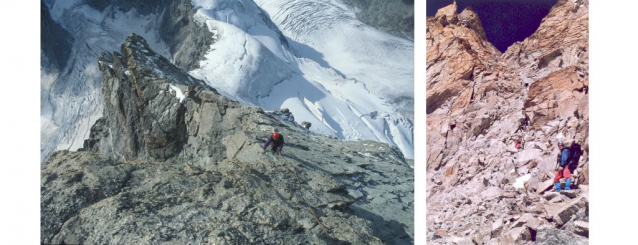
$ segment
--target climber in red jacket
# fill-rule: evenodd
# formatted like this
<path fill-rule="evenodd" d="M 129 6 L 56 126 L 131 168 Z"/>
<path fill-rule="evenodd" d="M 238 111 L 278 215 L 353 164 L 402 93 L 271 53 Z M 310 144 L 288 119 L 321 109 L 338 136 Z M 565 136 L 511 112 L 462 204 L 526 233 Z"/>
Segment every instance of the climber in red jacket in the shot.
<path fill-rule="evenodd" d="M 276 128 L 275 131 L 268 139 L 263 145 L 262 149 L 263 147 L 262 153 L 265 153 L 266 149 L 270 144 L 271 147 L 271 151 L 274 153 L 279 153 L 277 154 L 281 156 L 281 152 L 283 148 L 284 144 L 284 140 L 283 135 L 280 134 Z"/>

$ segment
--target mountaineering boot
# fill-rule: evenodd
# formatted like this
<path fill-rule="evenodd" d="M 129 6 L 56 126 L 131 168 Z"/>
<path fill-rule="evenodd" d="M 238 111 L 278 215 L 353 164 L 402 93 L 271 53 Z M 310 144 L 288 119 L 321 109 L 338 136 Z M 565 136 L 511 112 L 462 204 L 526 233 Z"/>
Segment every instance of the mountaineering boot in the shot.
<path fill-rule="evenodd" d="M 560 182 L 556 182 L 555 185 L 556 192 L 560 192 L 561 191 L 560 186 Z"/>
<path fill-rule="evenodd" d="M 571 178 L 567 178 L 569 179 L 566 179 L 565 188 L 565 190 L 570 190 L 571 180 Z"/>

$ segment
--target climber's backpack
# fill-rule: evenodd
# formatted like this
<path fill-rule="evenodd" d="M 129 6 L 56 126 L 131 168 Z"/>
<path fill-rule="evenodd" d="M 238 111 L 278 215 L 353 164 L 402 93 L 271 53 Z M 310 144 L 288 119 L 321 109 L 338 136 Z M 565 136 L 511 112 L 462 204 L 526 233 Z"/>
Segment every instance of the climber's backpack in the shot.
<path fill-rule="evenodd" d="M 569 150 L 570 154 L 570 156 L 568 160 L 568 165 L 570 169 L 574 169 L 578 167 L 578 164 L 580 157 L 582 154 L 581 146 L 577 143 L 572 143 Z"/>

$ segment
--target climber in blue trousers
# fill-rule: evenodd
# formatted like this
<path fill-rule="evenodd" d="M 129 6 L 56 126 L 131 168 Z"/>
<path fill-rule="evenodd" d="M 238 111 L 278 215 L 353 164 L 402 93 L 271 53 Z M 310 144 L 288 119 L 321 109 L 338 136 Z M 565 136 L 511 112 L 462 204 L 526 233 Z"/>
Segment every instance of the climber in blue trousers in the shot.
<path fill-rule="evenodd" d="M 558 145 L 560 152 L 559 152 L 557 161 L 559 162 L 560 166 L 554 180 L 556 192 L 561 192 L 560 183 L 560 178 L 564 177 L 566 179 L 565 184 L 565 190 L 570 190 L 571 180 L 572 182 L 571 175 L 569 168 L 565 165 L 569 162 L 570 152 L 568 148 L 564 147 L 564 143 L 562 141 L 558 141 Z"/>

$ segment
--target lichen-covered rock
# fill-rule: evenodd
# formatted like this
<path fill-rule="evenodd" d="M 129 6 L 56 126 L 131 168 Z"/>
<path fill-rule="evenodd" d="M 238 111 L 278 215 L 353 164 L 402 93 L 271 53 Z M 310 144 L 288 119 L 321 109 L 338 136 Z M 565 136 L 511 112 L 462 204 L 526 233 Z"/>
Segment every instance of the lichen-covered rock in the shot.
<path fill-rule="evenodd" d="M 536 234 L 536 244 L 547 245 L 570 244 L 579 244 L 585 245 L 589 244 L 588 238 L 580 236 L 574 233 L 561 230 L 555 228 L 550 225 L 546 225 L 539 227 L 539 228 Z"/>
<path fill-rule="evenodd" d="M 574 233 L 585 237 L 589 237 L 589 223 L 584 221 L 574 221 L 575 229 Z"/>
<path fill-rule="evenodd" d="M 553 218 L 554 222 L 559 225 L 562 225 L 568 222 L 580 209 L 584 209 L 585 205 L 585 200 L 581 197 L 579 197 L 565 204 L 563 207 L 556 211 L 552 218 Z"/>
<path fill-rule="evenodd" d="M 61 151 L 53 153 L 41 166 L 41 242 L 47 244 L 103 244 L 186 244 L 191 243 L 214 244 L 363 244 L 408 243 L 413 242 L 414 176 L 411 167 L 398 149 L 383 143 L 367 141 L 342 141 L 310 133 L 295 122 L 280 117 L 285 111 L 270 113 L 229 100 L 154 53 L 140 36 L 130 35 L 120 53 L 104 54 L 100 60 L 100 67 L 104 77 L 103 89 L 105 106 L 104 117 L 96 122 L 81 151 L 75 152 Z M 285 138 L 286 144 L 282 156 L 261 152 L 262 144 L 276 127 Z M 347 190 L 361 194 L 355 199 Z"/>

